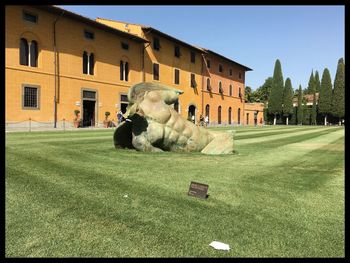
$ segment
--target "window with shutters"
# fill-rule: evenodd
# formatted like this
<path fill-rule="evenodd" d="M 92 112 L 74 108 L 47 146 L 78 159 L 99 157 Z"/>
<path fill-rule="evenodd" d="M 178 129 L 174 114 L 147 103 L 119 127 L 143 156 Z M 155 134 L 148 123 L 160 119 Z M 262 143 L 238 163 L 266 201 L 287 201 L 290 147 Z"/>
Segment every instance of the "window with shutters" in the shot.
<path fill-rule="evenodd" d="M 21 38 L 20 41 L 20 50 L 19 48 L 20 54 L 20 65 L 23 65 L 33 67 L 38 67 L 38 45 L 36 41 L 35 40 L 29 41 L 28 42 L 25 38 Z"/>
<path fill-rule="evenodd" d="M 36 86 L 24 84 L 23 86 L 22 84 L 22 93 L 23 91 L 22 98 L 22 108 L 25 109 L 39 109 L 39 95 L 40 87 L 38 86 Z"/>
<path fill-rule="evenodd" d="M 153 37 L 153 49 L 156 50 L 160 50 L 160 41 L 158 37 Z"/>
<path fill-rule="evenodd" d="M 178 59 L 181 55 L 180 50 L 180 46 L 176 45 L 174 48 L 174 53 L 175 57 L 178 57 Z"/>
<path fill-rule="evenodd" d="M 219 93 L 222 94 L 223 94 L 222 82 L 220 80 L 219 82 Z"/>
<path fill-rule="evenodd" d="M 219 72 L 222 73 L 223 71 L 223 67 L 220 63 L 219 65 Z"/>
<path fill-rule="evenodd" d="M 153 65 L 153 80 L 159 80 L 159 64 L 155 63 Z"/>
<path fill-rule="evenodd" d="M 207 78 L 207 90 L 210 91 L 211 89 L 210 78 Z"/>
<path fill-rule="evenodd" d="M 175 69 L 174 72 L 175 72 L 174 81 L 175 84 L 180 84 L 180 73 L 179 69 Z"/>
<path fill-rule="evenodd" d="M 195 52 L 191 51 L 191 63 L 195 63 Z"/>
<path fill-rule="evenodd" d="M 129 63 L 126 61 L 121 60 L 120 63 L 120 80 L 127 81 L 128 81 L 129 69 Z"/>
<path fill-rule="evenodd" d="M 233 70 L 231 69 L 229 69 L 229 75 L 232 76 L 233 74 Z"/>
<path fill-rule="evenodd" d="M 207 67 L 210 68 L 211 66 L 210 60 L 207 60 Z"/>
<path fill-rule="evenodd" d="M 195 78 L 195 74 L 191 73 L 191 87 L 194 88 L 197 86 Z"/>

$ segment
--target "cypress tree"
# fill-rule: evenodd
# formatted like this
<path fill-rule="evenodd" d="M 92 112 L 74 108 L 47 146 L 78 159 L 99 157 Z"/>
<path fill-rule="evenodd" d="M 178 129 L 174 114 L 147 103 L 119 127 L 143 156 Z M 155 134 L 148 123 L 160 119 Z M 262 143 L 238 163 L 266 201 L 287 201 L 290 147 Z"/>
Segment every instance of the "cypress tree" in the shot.
<path fill-rule="evenodd" d="M 313 97 L 313 105 L 311 111 L 311 123 L 312 125 L 316 125 L 317 124 L 316 120 L 317 116 L 317 111 L 316 96 L 316 91 L 314 88 Z"/>
<path fill-rule="evenodd" d="M 290 78 L 287 78 L 285 84 L 283 95 L 283 116 L 287 117 L 286 118 L 286 125 L 288 125 L 289 116 L 293 113 L 293 90 Z"/>
<path fill-rule="evenodd" d="M 332 111 L 332 86 L 331 77 L 328 69 L 326 67 L 323 72 L 320 89 L 319 94 L 319 98 L 318 109 L 320 114 L 324 115 L 324 125 L 327 125 L 327 117 Z"/>
<path fill-rule="evenodd" d="M 271 91 L 268 104 L 269 113 L 274 115 L 274 125 L 276 125 L 276 119 L 277 115 L 281 114 L 282 112 L 283 94 L 284 84 L 282 72 L 281 65 L 280 61 L 277 59 L 275 63 L 273 78 Z"/>
<path fill-rule="evenodd" d="M 320 84 L 321 86 L 320 81 L 318 70 L 317 72 L 316 70 L 315 75 L 315 84 L 316 92 L 317 94 L 320 90 Z"/>
<path fill-rule="evenodd" d="M 308 94 L 312 94 L 313 96 L 313 105 L 311 111 L 308 109 L 307 112 L 308 116 L 311 113 L 311 116 L 308 117 L 311 117 L 311 124 L 314 125 L 316 124 L 317 111 L 316 104 L 316 80 L 314 76 L 313 71 L 312 72 L 310 76 L 307 91 Z M 305 116 L 304 115 L 305 122 L 307 122 L 305 118 L 307 117 Z"/>
<path fill-rule="evenodd" d="M 309 79 L 308 86 L 305 92 L 305 94 L 313 94 L 315 80 L 313 72 L 313 69 Z"/>
<path fill-rule="evenodd" d="M 297 124 L 302 125 L 303 119 L 303 110 L 302 105 L 303 93 L 301 85 L 299 85 L 298 98 L 297 115 Z"/>
<path fill-rule="evenodd" d="M 345 108 L 344 110 L 345 105 L 344 96 L 345 83 L 344 76 L 344 67 L 345 67 L 343 58 L 339 58 L 338 63 L 337 70 L 334 83 L 334 87 L 332 99 L 332 113 L 334 116 L 339 118 L 339 125 L 341 125 L 341 118 L 343 118 L 345 114 Z"/>
<path fill-rule="evenodd" d="M 303 101 L 304 105 L 303 103 L 302 109 L 303 113 L 303 118 L 302 123 L 305 125 L 310 125 L 310 108 L 307 106 L 306 101 Z"/>

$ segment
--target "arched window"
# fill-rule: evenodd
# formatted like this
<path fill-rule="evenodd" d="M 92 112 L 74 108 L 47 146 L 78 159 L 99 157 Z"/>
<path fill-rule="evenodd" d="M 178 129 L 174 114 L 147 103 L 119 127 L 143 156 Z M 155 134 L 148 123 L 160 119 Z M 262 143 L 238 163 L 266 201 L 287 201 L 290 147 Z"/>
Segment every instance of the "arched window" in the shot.
<path fill-rule="evenodd" d="M 233 108 L 229 107 L 228 112 L 228 124 L 231 124 L 231 121 L 232 109 Z"/>
<path fill-rule="evenodd" d="M 242 109 L 238 108 L 238 118 L 237 116 L 238 120 L 238 124 L 240 124 L 241 110 Z"/>
<path fill-rule="evenodd" d="M 120 60 L 120 80 L 128 81 L 129 67 L 128 62 L 126 61 Z"/>
<path fill-rule="evenodd" d="M 31 41 L 30 46 L 30 50 L 29 54 L 30 58 L 30 66 L 33 67 L 37 67 L 38 51 L 38 46 L 36 41 Z"/>
<path fill-rule="evenodd" d="M 196 123 L 196 106 L 192 105 L 190 105 L 188 109 L 188 119 L 189 119 L 194 123 Z"/>
<path fill-rule="evenodd" d="M 230 85 L 229 90 L 229 96 L 232 96 L 232 85 Z"/>
<path fill-rule="evenodd" d="M 83 56 L 83 74 L 88 74 L 88 55 L 86 51 L 84 51 Z"/>
<path fill-rule="evenodd" d="M 222 95 L 223 91 L 222 87 L 222 83 L 220 80 L 219 82 L 219 93 L 221 93 Z"/>
<path fill-rule="evenodd" d="M 222 107 L 220 105 L 218 108 L 218 124 L 221 124 L 221 111 Z"/>
<path fill-rule="evenodd" d="M 83 56 L 83 74 L 94 75 L 94 68 L 95 62 L 94 57 L 94 53 L 90 53 L 90 55 L 88 52 L 84 51 Z"/>
<path fill-rule="evenodd" d="M 207 78 L 207 90 L 210 91 L 211 89 L 210 82 L 210 78 Z"/>
<path fill-rule="evenodd" d="M 89 57 L 89 73 L 90 75 L 94 75 L 94 66 L 95 62 L 94 59 L 94 55 L 92 52 Z"/>
<path fill-rule="evenodd" d="M 20 65 L 27 65 L 28 67 L 28 53 L 29 55 L 28 47 L 28 43 L 26 39 L 22 38 L 20 40 Z"/>

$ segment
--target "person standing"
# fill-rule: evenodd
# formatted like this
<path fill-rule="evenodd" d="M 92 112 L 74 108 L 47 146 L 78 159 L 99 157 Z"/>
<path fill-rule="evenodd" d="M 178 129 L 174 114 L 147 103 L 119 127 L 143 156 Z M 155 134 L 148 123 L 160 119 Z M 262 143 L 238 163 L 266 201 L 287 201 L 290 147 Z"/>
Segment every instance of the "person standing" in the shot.
<path fill-rule="evenodd" d="M 207 114 L 205 117 L 205 127 L 207 127 L 209 123 L 209 118 Z"/>
<path fill-rule="evenodd" d="M 122 111 L 119 110 L 117 114 L 118 124 L 120 124 L 123 120 L 123 116 Z"/>

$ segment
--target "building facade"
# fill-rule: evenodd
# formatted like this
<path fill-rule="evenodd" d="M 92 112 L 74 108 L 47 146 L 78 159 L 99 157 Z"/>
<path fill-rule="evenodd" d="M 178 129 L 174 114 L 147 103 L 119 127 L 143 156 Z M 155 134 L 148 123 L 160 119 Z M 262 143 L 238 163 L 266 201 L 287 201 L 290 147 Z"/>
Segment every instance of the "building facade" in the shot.
<path fill-rule="evenodd" d="M 5 79 L 5 118 L 8 125 L 30 120 L 50 126 L 59 127 L 63 124 L 72 125 L 75 110 L 79 110 L 84 126 L 101 126 L 107 112 L 111 112 L 110 120 L 116 121 L 116 113 L 120 111 L 125 112 L 127 104 L 127 92 L 132 85 L 144 81 L 158 82 L 185 91 L 173 107 L 184 117 L 194 117 L 197 123 L 200 114 L 209 115 L 211 124 L 246 124 L 243 117 L 245 109 L 244 94 L 245 72 L 250 69 L 212 51 L 191 45 L 150 27 L 99 18 L 93 20 L 54 6 L 6 6 L 5 17 Z M 208 89 L 208 78 L 210 83 Z"/>

